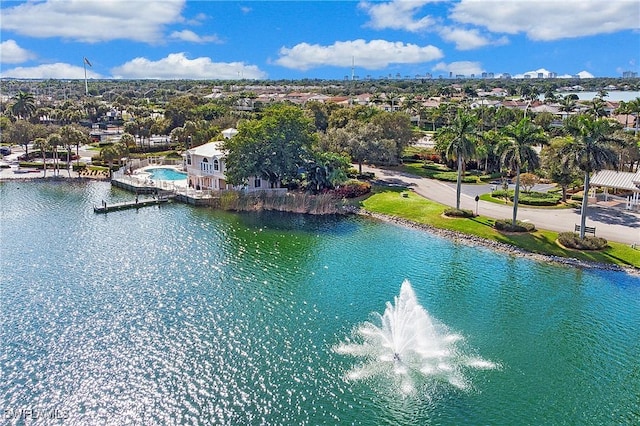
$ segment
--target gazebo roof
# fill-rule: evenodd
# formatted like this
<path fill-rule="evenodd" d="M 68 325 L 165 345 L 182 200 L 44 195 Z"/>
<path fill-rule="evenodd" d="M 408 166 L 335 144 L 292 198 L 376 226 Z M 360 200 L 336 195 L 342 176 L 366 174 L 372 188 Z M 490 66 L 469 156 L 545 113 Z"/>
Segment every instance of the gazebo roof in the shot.
<path fill-rule="evenodd" d="M 628 190 L 636 192 L 640 192 L 640 172 L 633 173 L 629 172 L 620 172 L 612 170 L 602 170 L 591 176 L 590 185 L 603 187 L 614 188 L 624 190 Z"/>
<path fill-rule="evenodd" d="M 230 128 L 223 130 L 222 133 L 225 138 L 229 139 L 237 134 L 238 132 L 239 131 L 234 128 Z"/>

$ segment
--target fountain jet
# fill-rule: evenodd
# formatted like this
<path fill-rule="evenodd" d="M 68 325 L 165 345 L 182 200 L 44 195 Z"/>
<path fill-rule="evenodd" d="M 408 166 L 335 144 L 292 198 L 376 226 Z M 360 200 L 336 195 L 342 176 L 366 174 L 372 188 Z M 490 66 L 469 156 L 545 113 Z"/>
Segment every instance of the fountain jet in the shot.
<path fill-rule="evenodd" d="M 446 326 L 435 321 L 419 303 L 409 281 L 405 280 L 401 286 L 399 295 L 394 297 L 394 303 L 387 302 L 385 311 L 381 316 L 378 312 L 373 314 L 375 321 L 364 322 L 354 329 L 353 339 L 341 344 L 334 348 L 336 352 L 361 358 L 364 362 L 347 373 L 346 377 L 349 381 L 377 377 L 388 379 L 398 384 L 403 393 L 414 393 L 417 385 L 431 381 L 447 383 L 457 388 L 466 389 L 470 385 L 463 373 L 468 368 L 494 369 L 496 365 L 488 361 L 464 355 L 457 346 L 462 336 L 450 332 Z"/>

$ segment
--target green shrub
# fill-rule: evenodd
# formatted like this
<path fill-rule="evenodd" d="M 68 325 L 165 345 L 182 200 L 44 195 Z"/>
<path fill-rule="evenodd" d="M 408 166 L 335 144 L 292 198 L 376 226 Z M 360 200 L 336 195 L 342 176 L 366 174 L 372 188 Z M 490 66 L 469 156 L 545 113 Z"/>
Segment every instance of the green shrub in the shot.
<path fill-rule="evenodd" d="M 359 173 L 357 169 L 353 168 L 350 168 L 347 172 L 346 174 L 348 178 L 352 179 L 371 180 L 375 178 L 375 173 L 373 172 L 367 172 Z"/>
<path fill-rule="evenodd" d="M 448 217 L 456 217 L 467 218 L 474 217 L 474 215 L 473 211 L 465 209 L 448 208 L 444 211 L 444 215 Z"/>
<path fill-rule="evenodd" d="M 564 232 L 558 234 L 558 241 L 565 247 L 580 250 L 601 250 L 606 248 L 608 244 L 607 240 L 603 238 L 592 236 L 586 236 L 581 240 L 579 234 L 572 232 Z"/>
<path fill-rule="evenodd" d="M 561 201 L 561 194 L 551 193 L 546 193 L 531 191 L 533 192 L 520 192 L 519 197 L 519 204 L 537 206 L 555 206 Z M 504 191 L 506 190 L 496 190 L 492 192 L 492 198 L 504 199 L 507 194 L 509 201 L 513 201 L 514 195 L 514 191 L 512 190 Z"/>
<path fill-rule="evenodd" d="M 439 180 L 453 182 L 457 182 L 457 171 L 451 171 L 449 172 L 438 172 L 433 174 L 432 177 Z M 462 176 L 462 183 L 479 183 L 479 176 L 470 176 Z"/>
<path fill-rule="evenodd" d="M 538 206 L 554 206 L 558 204 L 561 199 L 561 195 L 553 193 L 547 193 L 537 192 L 531 191 L 533 192 L 520 192 L 519 203 L 527 205 Z"/>
<path fill-rule="evenodd" d="M 510 232 L 532 232 L 536 229 L 534 224 L 528 222 L 524 222 L 517 220 L 515 225 L 512 224 L 512 219 L 502 219 L 500 220 L 496 220 L 494 226 L 497 230 L 501 231 Z"/>
<path fill-rule="evenodd" d="M 449 169 L 445 166 L 441 164 L 437 164 L 431 161 L 427 161 L 422 167 L 428 170 L 445 171 Z"/>
<path fill-rule="evenodd" d="M 355 198 L 366 194 L 371 191 L 371 184 L 368 182 L 364 182 L 352 179 L 346 182 L 335 191 L 336 195 L 343 198 Z"/>

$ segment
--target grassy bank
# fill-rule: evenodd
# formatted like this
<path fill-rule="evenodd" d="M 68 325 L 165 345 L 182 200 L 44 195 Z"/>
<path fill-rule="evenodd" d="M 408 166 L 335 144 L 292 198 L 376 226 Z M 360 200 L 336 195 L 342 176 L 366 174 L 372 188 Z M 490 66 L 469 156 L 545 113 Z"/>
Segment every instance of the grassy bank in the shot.
<path fill-rule="evenodd" d="M 416 223 L 456 232 L 472 235 L 492 241 L 512 245 L 530 252 L 546 255 L 577 259 L 582 261 L 604 263 L 627 267 L 640 268 L 640 250 L 634 249 L 624 244 L 609 242 L 609 246 L 606 250 L 598 252 L 585 252 L 570 250 L 563 248 L 556 243 L 558 233 L 553 231 L 541 230 L 525 234 L 504 234 L 493 229 L 494 219 L 482 216 L 478 216 L 470 219 L 444 217 L 443 213 L 447 206 L 428 200 L 409 191 L 385 188 L 376 190 L 371 196 L 361 202 L 361 207 L 371 212 L 393 216 Z"/>

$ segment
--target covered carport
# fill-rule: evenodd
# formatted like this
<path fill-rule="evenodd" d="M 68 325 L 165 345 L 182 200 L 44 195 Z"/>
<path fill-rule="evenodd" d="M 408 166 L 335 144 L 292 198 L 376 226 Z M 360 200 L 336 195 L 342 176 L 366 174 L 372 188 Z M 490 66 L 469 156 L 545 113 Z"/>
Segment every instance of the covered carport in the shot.
<path fill-rule="evenodd" d="M 635 173 L 629 172 L 621 172 L 613 170 L 601 170 L 592 176 L 590 183 L 590 189 L 594 192 L 590 195 L 595 198 L 595 189 L 599 187 L 604 189 L 604 202 L 606 203 L 613 199 L 621 200 L 621 197 L 609 193 L 610 188 L 615 191 L 624 191 L 626 200 L 626 209 L 631 210 L 637 210 L 640 206 L 640 171 Z"/>

